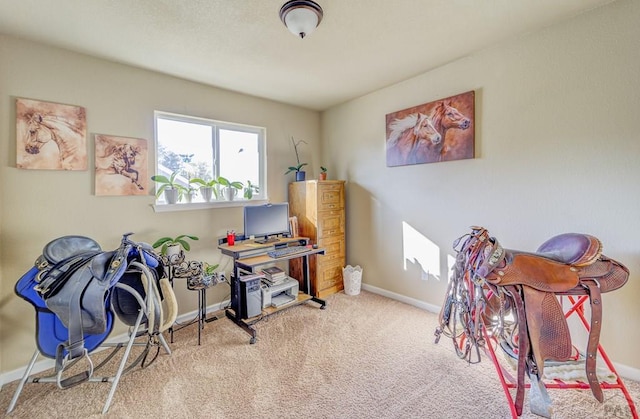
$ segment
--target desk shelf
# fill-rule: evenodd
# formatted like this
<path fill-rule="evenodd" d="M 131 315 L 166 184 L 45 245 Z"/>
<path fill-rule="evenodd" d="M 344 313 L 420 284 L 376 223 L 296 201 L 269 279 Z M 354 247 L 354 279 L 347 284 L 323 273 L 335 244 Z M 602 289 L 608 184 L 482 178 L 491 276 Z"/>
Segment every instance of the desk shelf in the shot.
<path fill-rule="evenodd" d="M 269 307 L 263 308 L 261 314 L 247 319 L 242 319 L 237 317 L 233 309 L 229 309 L 225 310 L 225 315 L 244 330 L 251 335 L 250 342 L 252 344 L 256 343 L 257 337 L 255 330 L 252 326 L 263 319 L 278 312 L 291 308 L 310 301 L 315 301 L 321 303 L 320 309 L 325 309 L 326 303 L 315 298 L 305 293 L 299 292 L 296 300 L 279 307 Z"/>
<path fill-rule="evenodd" d="M 296 300 L 279 307 L 270 307 L 262 308 L 261 314 L 252 318 L 244 319 L 232 308 L 225 311 L 226 316 L 250 335 L 250 343 L 254 344 L 257 338 L 257 334 L 253 324 L 274 313 L 311 301 L 320 304 L 320 310 L 326 307 L 326 301 L 310 295 L 309 262 L 309 255 L 324 254 L 325 249 L 309 247 L 308 251 L 288 255 L 278 258 L 271 258 L 266 254 L 276 247 L 292 245 L 308 245 L 308 239 L 303 237 L 294 237 L 292 238 L 284 238 L 275 243 L 258 244 L 250 241 L 237 243 L 233 246 L 229 246 L 225 241 L 221 240 L 218 248 L 225 255 L 232 257 L 234 261 L 234 275 L 236 279 L 232 288 L 232 307 L 238 307 L 240 295 L 238 278 L 242 272 L 253 274 L 257 267 L 268 264 L 296 259 L 302 261 L 302 278 L 296 278 L 300 284 L 300 291 Z"/>

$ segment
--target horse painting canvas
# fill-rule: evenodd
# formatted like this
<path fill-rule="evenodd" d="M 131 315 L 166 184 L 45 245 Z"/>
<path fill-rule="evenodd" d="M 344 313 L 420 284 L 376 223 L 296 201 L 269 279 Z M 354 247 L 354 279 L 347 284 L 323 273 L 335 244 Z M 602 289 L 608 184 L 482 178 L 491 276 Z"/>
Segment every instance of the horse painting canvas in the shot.
<path fill-rule="evenodd" d="M 474 91 L 464 93 L 395 112 L 386 115 L 386 154 L 387 166 L 398 166 L 474 158 L 474 126 L 475 106 Z"/>
<path fill-rule="evenodd" d="M 65 170 L 87 170 L 86 112 L 83 107 L 19 98 L 16 101 L 16 125 L 17 149 L 16 164 L 19 169 Z"/>
<path fill-rule="evenodd" d="M 132 138 L 95 134 L 95 195 L 148 195 L 148 175 L 147 171 L 148 161 L 148 149 L 147 140 Z"/>

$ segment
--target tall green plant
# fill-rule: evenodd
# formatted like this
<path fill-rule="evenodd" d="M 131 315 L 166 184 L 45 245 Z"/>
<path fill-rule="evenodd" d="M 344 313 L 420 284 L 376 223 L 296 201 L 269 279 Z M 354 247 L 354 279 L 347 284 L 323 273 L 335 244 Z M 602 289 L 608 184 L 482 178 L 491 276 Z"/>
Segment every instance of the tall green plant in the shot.
<path fill-rule="evenodd" d="M 300 160 L 298 150 L 298 145 L 301 143 L 307 144 L 304 140 L 300 140 L 296 142 L 292 136 L 291 140 L 293 144 L 296 157 L 297 166 L 289 166 L 287 172 L 285 172 L 285 175 L 292 172 L 297 172 L 301 171 L 301 168 L 308 164 L 306 163 L 301 163 Z"/>

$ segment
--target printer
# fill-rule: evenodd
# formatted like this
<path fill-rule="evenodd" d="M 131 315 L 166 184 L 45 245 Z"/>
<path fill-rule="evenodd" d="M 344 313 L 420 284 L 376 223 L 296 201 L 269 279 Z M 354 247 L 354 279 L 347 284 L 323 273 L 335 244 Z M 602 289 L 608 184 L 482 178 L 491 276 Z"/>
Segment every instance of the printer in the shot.
<path fill-rule="evenodd" d="M 297 280 L 288 277 L 278 284 L 271 285 L 264 281 L 261 283 L 262 301 L 262 308 L 266 308 L 271 306 L 278 307 L 287 304 L 296 300 L 299 292 L 299 284 Z"/>

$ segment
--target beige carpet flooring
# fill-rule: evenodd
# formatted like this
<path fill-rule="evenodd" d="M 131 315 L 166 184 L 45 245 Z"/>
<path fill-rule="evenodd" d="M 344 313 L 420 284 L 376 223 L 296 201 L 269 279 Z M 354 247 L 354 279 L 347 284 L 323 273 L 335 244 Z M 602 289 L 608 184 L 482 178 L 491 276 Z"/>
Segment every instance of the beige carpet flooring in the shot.
<path fill-rule="evenodd" d="M 123 376 L 108 413 L 102 417 L 101 412 L 110 384 L 87 383 L 62 391 L 52 384 L 27 384 L 10 418 L 310 418 L 510 418 L 510 412 L 493 365 L 486 356 L 481 363 L 471 365 L 457 358 L 450 340 L 443 338 L 437 346 L 432 335 L 438 318 L 434 314 L 363 290 L 359 296 L 349 296 L 342 293 L 328 297 L 326 310 L 319 310 L 314 302 L 297 306 L 268 317 L 257 323 L 258 343 L 250 345 L 248 335 L 226 318 L 206 324 L 202 336 L 202 346 L 197 346 L 197 326 L 192 325 L 175 333 L 171 356 L 163 354 L 149 368 L 138 368 Z M 620 390 L 605 390 L 605 402 L 601 405 L 586 390 L 549 390 L 554 406 L 554 418 L 603 418 L 632 417 Z M 0 412 L 4 413 L 17 386 L 17 381 L 4 386 L 0 393 Z M 638 407 L 640 395 L 640 383 L 625 380 Z M 524 418 L 538 417 L 529 413 L 528 397 L 525 401 Z"/>

